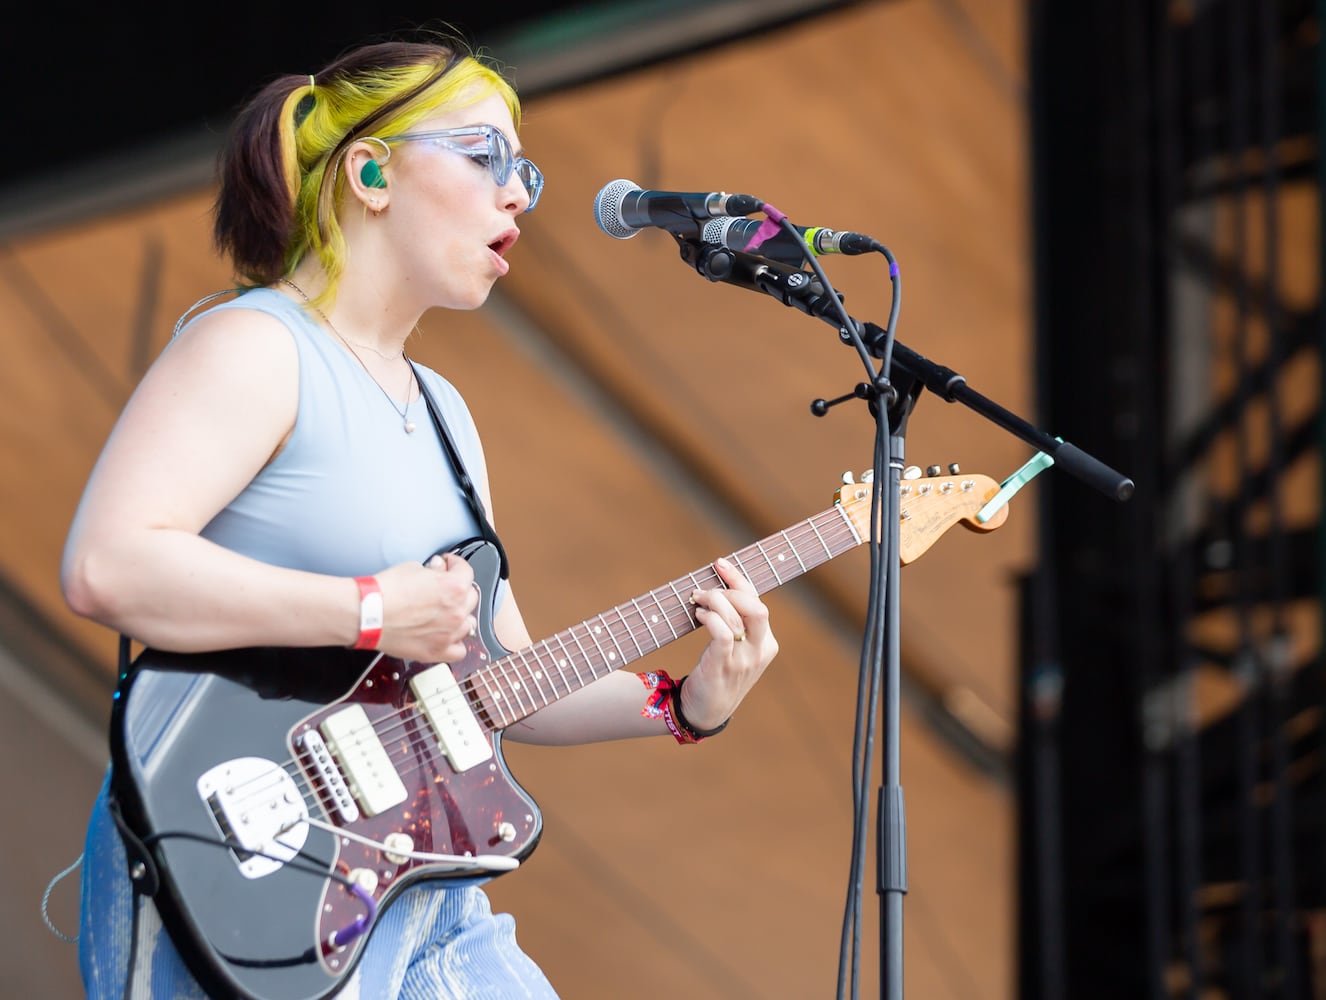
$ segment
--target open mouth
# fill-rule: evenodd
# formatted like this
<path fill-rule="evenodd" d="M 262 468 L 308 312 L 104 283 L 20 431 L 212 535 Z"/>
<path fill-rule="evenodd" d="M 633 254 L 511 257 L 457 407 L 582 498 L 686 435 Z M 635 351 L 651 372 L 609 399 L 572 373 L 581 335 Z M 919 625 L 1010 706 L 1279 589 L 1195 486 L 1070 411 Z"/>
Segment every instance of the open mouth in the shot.
<path fill-rule="evenodd" d="M 519 235 L 518 231 L 510 231 L 488 245 L 493 252 L 500 256 L 504 256 L 507 251 L 514 245 Z"/>

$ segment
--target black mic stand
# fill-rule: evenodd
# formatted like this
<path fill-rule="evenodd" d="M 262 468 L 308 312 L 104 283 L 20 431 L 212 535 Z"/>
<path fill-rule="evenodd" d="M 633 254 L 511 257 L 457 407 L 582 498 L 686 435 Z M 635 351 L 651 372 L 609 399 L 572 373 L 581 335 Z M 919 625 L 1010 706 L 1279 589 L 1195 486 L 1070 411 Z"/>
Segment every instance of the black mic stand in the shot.
<path fill-rule="evenodd" d="M 901 1000 L 903 993 L 903 897 L 907 892 L 905 815 L 900 762 L 900 501 L 903 479 L 906 423 L 924 388 L 948 402 L 960 402 L 1049 455 L 1054 463 L 1117 501 L 1126 501 L 1134 493 L 1134 482 L 1073 446 L 1040 430 L 968 387 L 964 377 L 899 344 L 887 329 L 855 320 L 843 310 L 843 297 L 832 290 L 817 263 L 811 260 L 817 274 L 675 234 L 682 258 L 708 280 L 760 291 L 838 328 L 840 341 L 884 362 L 872 381 L 830 402 L 816 401 L 811 410 L 820 417 L 832 406 L 856 397 L 866 399 L 878 424 L 882 403 L 888 431 L 887 488 L 881 484 L 881 440 L 876 444 L 873 533 L 879 527 L 885 533 L 880 545 L 871 545 L 872 572 L 866 648 L 862 660 L 876 666 L 870 671 L 868 715 L 879 700 L 880 685 L 878 664 L 883 663 L 884 744 L 882 782 L 877 803 L 877 892 L 880 897 L 880 994 L 888 1000 Z M 859 801 L 854 847 L 860 843 L 863 803 Z M 875 728 L 868 725 L 867 743 Z"/>

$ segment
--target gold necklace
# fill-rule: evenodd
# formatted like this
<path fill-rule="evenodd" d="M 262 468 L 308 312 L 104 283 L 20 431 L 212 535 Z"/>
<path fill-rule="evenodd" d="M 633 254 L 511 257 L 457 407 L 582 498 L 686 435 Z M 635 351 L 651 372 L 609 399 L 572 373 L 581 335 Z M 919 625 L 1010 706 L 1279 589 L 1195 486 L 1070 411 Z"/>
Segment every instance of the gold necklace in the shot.
<path fill-rule="evenodd" d="M 392 407 L 401 418 L 404 431 L 409 435 L 417 429 L 415 423 L 408 418 L 408 410 L 411 403 L 410 395 L 415 379 L 413 366 L 404 352 L 403 347 L 399 354 L 394 356 L 384 355 L 371 347 L 364 346 L 386 360 L 405 359 L 410 371 L 410 382 L 407 386 L 407 399 L 404 407 L 398 407 L 394 399 L 368 367 L 349 341 L 340 334 L 322 309 L 312 306 L 327 327 L 346 347 L 377 386 Z M 310 297 L 297 285 L 287 277 L 283 277 L 279 280 L 297 292 L 305 303 L 311 305 Z"/>

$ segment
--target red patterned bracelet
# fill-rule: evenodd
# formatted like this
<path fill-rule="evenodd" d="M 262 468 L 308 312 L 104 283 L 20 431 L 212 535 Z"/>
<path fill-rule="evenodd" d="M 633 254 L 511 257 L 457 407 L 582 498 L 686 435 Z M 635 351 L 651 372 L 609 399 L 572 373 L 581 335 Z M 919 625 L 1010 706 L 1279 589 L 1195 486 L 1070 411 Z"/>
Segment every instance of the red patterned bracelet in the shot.
<path fill-rule="evenodd" d="M 652 671 L 636 675 L 652 691 L 640 714 L 648 718 L 662 718 L 676 741 L 681 745 L 696 744 L 722 731 L 730 720 L 711 730 L 699 730 L 686 720 L 682 712 L 679 697 L 680 689 L 687 677 L 675 681 L 664 671 Z"/>

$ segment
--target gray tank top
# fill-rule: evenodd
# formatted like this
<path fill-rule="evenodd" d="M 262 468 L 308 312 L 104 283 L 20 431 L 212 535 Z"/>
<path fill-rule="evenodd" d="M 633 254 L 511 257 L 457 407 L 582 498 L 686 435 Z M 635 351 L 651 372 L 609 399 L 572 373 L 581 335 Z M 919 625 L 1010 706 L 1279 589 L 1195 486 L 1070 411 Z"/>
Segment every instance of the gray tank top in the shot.
<path fill-rule="evenodd" d="M 408 415 L 417 430 L 406 434 L 400 414 L 366 370 L 298 304 L 272 289 L 251 289 L 213 309 L 254 309 L 276 317 L 289 329 L 299 353 L 299 400 L 294 429 L 283 450 L 202 531 L 203 536 L 234 551 L 283 567 L 342 576 L 370 575 L 397 563 L 425 560 L 433 553 L 479 535 L 479 527 L 421 398 L 412 400 Z M 467 472 L 477 482 L 484 473 L 484 459 L 474 420 L 457 389 L 431 369 L 416 365 L 454 439 Z"/>

